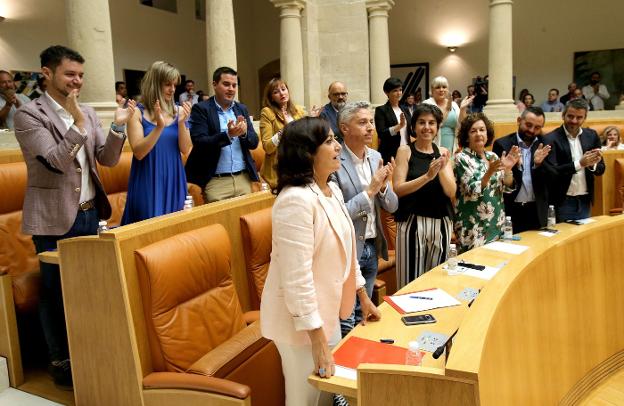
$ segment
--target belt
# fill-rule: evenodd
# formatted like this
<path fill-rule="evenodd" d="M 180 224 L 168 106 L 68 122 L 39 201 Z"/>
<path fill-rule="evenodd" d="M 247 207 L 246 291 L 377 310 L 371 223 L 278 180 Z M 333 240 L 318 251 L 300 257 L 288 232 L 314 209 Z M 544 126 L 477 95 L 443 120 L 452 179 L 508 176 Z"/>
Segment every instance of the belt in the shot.
<path fill-rule="evenodd" d="M 79 203 L 79 209 L 83 211 L 87 211 L 95 208 L 94 200 L 91 200 L 87 201 Z"/>
<path fill-rule="evenodd" d="M 238 171 L 230 173 L 215 173 L 214 176 L 218 178 L 225 177 L 235 176 L 243 173 L 247 171 L 245 170 L 240 170 L 242 171 Z"/>
<path fill-rule="evenodd" d="M 575 196 L 570 195 L 566 195 L 565 199 L 582 200 L 589 200 L 589 194 L 585 194 L 583 195 L 573 195 Z"/>
<path fill-rule="evenodd" d="M 535 204 L 535 201 L 528 201 L 526 202 L 514 202 L 515 205 L 524 206 L 528 205 Z"/>

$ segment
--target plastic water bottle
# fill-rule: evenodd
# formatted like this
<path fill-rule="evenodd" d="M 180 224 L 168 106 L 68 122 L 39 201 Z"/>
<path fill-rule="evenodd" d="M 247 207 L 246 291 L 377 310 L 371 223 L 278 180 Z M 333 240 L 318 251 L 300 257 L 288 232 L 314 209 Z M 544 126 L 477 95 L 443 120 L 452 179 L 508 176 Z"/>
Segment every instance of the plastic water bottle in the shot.
<path fill-rule="evenodd" d="M 100 220 L 98 224 L 97 234 L 99 235 L 101 232 L 109 230 L 108 225 L 107 227 L 107 222 L 103 220 Z"/>
<path fill-rule="evenodd" d="M 418 341 L 410 341 L 408 345 L 408 350 L 406 353 L 406 357 L 405 364 L 408 365 L 421 366 L 423 356 L 420 350 L 420 345 Z"/>
<path fill-rule="evenodd" d="M 261 190 L 264 191 L 269 191 L 270 189 L 270 187 L 268 183 L 264 182 L 262 182 L 261 185 Z"/>
<path fill-rule="evenodd" d="M 503 239 L 508 240 L 512 240 L 513 238 L 513 230 L 512 221 L 510 216 L 506 216 L 503 228 Z"/>
<path fill-rule="evenodd" d="M 193 201 L 191 197 L 191 199 L 187 198 L 184 203 L 183 210 L 189 210 L 193 208 Z"/>
<path fill-rule="evenodd" d="M 555 226 L 556 222 L 556 218 L 555 209 L 553 205 L 549 205 L 548 210 L 548 215 L 547 226 L 550 227 Z"/>
<path fill-rule="evenodd" d="M 454 270 L 456 269 L 458 264 L 456 244 L 450 244 L 450 246 L 447 261 L 447 269 L 450 270 Z"/>
<path fill-rule="evenodd" d="M 191 195 L 186 195 L 185 203 L 186 201 L 190 202 L 191 207 L 195 206 L 194 205 L 194 201 Z"/>

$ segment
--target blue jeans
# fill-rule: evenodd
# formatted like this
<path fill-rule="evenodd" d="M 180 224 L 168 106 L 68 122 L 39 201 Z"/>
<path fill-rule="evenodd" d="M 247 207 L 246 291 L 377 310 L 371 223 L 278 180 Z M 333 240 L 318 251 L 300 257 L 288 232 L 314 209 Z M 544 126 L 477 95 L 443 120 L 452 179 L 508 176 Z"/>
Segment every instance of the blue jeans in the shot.
<path fill-rule="evenodd" d="M 579 196 L 566 196 L 565 200 L 556 208 L 556 214 L 557 222 L 564 222 L 568 220 L 578 220 L 587 218 L 591 216 L 591 199 L 589 195 L 581 195 Z"/>
<path fill-rule="evenodd" d="M 40 263 L 41 284 L 39 308 L 39 315 L 48 350 L 50 361 L 59 361 L 69 358 L 68 346 L 59 268 L 59 265 Z M 49 236 L 33 235 L 33 240 L 37 253 L 53 250 L 57 249 L 57 242 L 62 239 L 79 236 L 96 234 L 98 226 L 98 220 L 97 210 L 93 209 L 86 211 L 79 210 L 73 225 L 66 234 L 59 236 Z"/>
<path fill-rule="evenodd" d="M 372 295 L 375 280 L 377 275 L 378 265 L 377 251 L 375 245 L 375 239 L 372 238 L 365 241 L 359 263 L 360 269 L 362 274 L 365 279 L 365 286 L 369 299 Z M 362 317 L 359 299 L 357 297 L 354 310 L 348 318 L 344 320 L 340 320 L 342 338 L 345 337 L 355 326 L 361 322 Z"/>

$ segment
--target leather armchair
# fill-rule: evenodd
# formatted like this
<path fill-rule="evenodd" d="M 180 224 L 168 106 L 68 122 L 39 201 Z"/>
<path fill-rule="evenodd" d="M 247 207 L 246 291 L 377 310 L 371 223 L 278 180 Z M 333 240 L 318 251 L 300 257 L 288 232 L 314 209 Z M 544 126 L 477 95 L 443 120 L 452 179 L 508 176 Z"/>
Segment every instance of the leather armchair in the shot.
<path fill-rule="evenodd" d="M 251 405 L 279 405 L 284 403 L 284 385 L 279 354 L 274 344 L 261 336 L 258 320 L 247 326 L 247 320 L 241 309 L 231 275 L 230 265 L 231 249 L 228 235 L 222 225 L 216 224 L 170 237 L 135 251 L 135 258 L 151 356 L 152 372 L 144 376 L 143 389 L 184 388 L 216 393 L 241 399 L 251 396 Z"/>
<path fill-rule="evenodd" d="M 621 214 L 624 210 L 624 158 L 620 158 L 615 160 L 614 164 L 615 176 L 615 208 L 610 210 L 610 214 Z"/>

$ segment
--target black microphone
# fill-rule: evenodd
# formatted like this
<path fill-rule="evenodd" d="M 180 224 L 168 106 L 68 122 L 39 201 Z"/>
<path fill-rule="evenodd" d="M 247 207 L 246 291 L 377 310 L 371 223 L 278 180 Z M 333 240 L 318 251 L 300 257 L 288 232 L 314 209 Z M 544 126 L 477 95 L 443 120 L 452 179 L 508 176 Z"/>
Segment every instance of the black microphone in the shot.
<path fill-rule="evenodd" d="M 457 333 L 459 329 L 458 327 L 453 334 L 446 340 L 446 342 L 439 346 L 432 355 L 433 359 L 438 359 L 443 353 L 446 347 L 451 341 Z"/>

